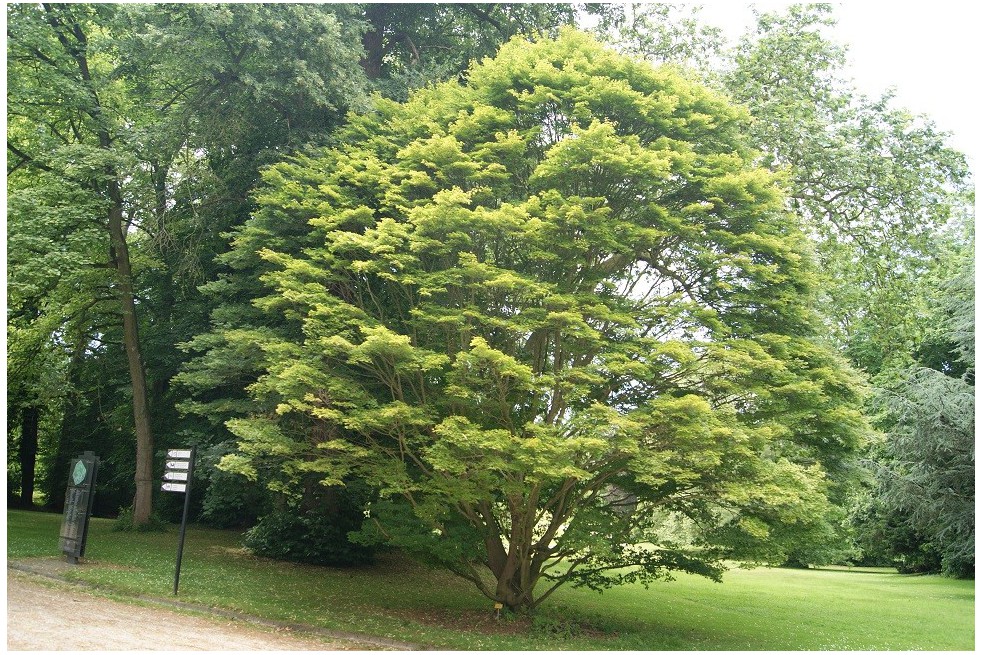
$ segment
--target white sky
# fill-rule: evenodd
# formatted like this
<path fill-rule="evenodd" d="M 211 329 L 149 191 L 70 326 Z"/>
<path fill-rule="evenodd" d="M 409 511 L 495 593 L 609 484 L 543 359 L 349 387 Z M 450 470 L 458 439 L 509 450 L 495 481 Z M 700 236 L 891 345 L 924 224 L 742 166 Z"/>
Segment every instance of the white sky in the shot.
<path fill-rule="evenodd" d="M 852 66 L 849 72 L 861 93 L 875 97 L 891 86 L 896 90 L 895 104 L 931 118 L 940 129 L 951 133 L 950 145 L 968 156 L 976 179 L 978 166 L 982 159 L 982 116 L 979 99 L 982 29 L 981 13 L 971 0 L 894 1 L 844 0 L 833 4 L 838 25 L 834 33 L 835 40 L 848 47 L 848 56 Z M 693 0 L 693 4 L 703 4 L 702 18 L 707 22 L 724 28 L 733 40 L 753 24 L 752 6 L 762 12 L 782 9 L 793 3 L 780 0 Z"/>

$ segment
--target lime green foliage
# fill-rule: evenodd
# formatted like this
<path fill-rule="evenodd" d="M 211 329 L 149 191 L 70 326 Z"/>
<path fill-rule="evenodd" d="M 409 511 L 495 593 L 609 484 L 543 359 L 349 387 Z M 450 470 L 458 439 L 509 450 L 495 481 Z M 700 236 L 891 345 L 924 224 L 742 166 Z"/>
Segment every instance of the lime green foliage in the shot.
<path fill-rule="evenodd" d="M 974 592 L 972 583 L 931 576 L 902 576 L 885 570 L 798 570 L 776 569 L 731 570 L 724 574 L 725 584 L 718 585 L 696 576 L 681 575 L 675 584 L 646 588 L 632 583 L 599 595 L 572 589 L 557 591 L 555 605 L 544 606 L 533 621 L 507 616 L 498 624 L 491 619 L 491 604 L 463 582 L 446 573 L 411 566 L 401 559 L 385 559 L 373 568 L 337 569 L 290 564 L 251 557 L 238 546 L 238 533 L 189 528 L 182 568 L 181 601 L 243 611 L 263 617 L 456 650 L 972 650 L 974 642 Z M 164 534 L 112 533 L 110 521 L 97 519 L 92 522 L 86 563 L 70 572 L 73 578 L 94 582 L 109 591 L 171 599 L 177 530 Z M 52 557 L 57 554 L 58 515 L 8 512 L 8 558 Z"/>
<path fill-rule="evenodd" d="M 567 31 L 557 40 L 515 41 L 469 72 L 467 85 L 451 83 L 420 91 L 403 104 L 379 100 L 374 113 L 355 117 L 331 148 L 270 168 L 255 222 L 243 230 L 229 259 L 263 257 L 268 294 L 254 303 L 274 323 L 289 321 L 291 331 L 251 333 L 266 367 L 249 389 L 260 410 L 227 424 L 240 440 L 240 452 L 224 460 L 227 468 L 301 494 L 303 477 L 316 472 L 328 486 L 358 476 L 380 492 L 361 540 L 394 544 L 466 577 L 487 596 L 512 608 L 532 608 L 566 582 L 597 589 L 687 571 L 718 578 L 722 556 L 780 560 L 790 541 L 819 528 L 826 511 L 824 473 L 855 447 L 863 430 L 853 379 L 840 360 L 816 340 L 810 304 L 814 277 L 805 240 L 784 207 L 776 177 L 755 165 L 742 135 L 747 117 L 720 96 L 677 75 L 613 54 L 583 34 Z M 262 243 L 271 223 L 296 224 L 299 216 L 310 223 L 300 249 L 283 241 Z M 670 518 L 688 526 L 683 532 L 662 529 Z"/>

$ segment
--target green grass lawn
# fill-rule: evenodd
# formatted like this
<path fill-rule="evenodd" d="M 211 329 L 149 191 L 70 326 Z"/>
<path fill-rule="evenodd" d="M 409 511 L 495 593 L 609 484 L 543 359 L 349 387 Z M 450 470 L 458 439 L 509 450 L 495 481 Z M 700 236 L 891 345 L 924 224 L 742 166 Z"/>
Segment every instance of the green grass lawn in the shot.
<path fill-rule="evenodd" d="M 721 585 L 695 576 L 683 576 L 648 588 L 632 584 L 601 593 L 566 588 L 553 596 L 534 619 L 492 620 L 492 604 L 465 582 L 443 572 L 425 569 L 396 555 L 384 555 L 374 567 L 339 569 L 291 564 L 253 557 L 241 548 L 238 533 L 190 527 L 187 536 L 180 585 L 180 600 L 241 611 L 258 616 L 457 650 L 974 650 L 974 583 L 931 576 L 911 576 L 882 571 L 761 569 L 729 571 Z M 73 578 L 99 584 L 115 592 L 171 598 L 178 530 L 162 533 L 112 533 L 110 520 L 92 519 L 85 562 L 70 573 Z M 8 511 L 8 559 L 58 557 L 60 515 Z"/>

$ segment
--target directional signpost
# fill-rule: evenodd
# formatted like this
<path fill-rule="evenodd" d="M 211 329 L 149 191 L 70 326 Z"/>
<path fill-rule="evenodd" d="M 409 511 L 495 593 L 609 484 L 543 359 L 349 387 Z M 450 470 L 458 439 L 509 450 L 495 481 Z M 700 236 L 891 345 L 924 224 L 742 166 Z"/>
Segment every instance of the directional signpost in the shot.
<path fill-rule="evenodd" d="M 168 450 L 163 483 L 161 487 L 163 491 L 170 492 L 185 493 L 185 500 L 178 546 L 173 593 L 177 595 L 179 582 L 181 565 L 190 500 L 190 495 L 193 473 L 195 447 L 188 449 L 176 449 Z"/>

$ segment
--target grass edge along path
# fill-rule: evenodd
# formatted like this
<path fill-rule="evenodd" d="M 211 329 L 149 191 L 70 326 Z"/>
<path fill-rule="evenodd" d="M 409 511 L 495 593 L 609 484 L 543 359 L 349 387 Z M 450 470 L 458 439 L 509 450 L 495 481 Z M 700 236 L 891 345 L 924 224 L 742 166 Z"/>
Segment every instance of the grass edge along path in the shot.
<path fill-rule="evenodd" d="M 599 594 L 585 590 L 563 589 L 535 617 L 493 621 L 489 602 L 464 582 L 447 573 L 427 569 L 398 556 L 384 556 L 376 566 L 341 569 L 300 565 L 253 557 L 241 547 L 239 534 L 193 526 L 189 531 L 182 569 L 180 602 L 315 629 L 449 650 L 972 650 L 974 646 L 974 583 L 934 577 L 847 571 L 775 569 L 732 570 L 721 585 L 692 575 L 648 588 L 631 584 Z M 92 522 L 85 564 L 69 568 L 64 576 L 117 594 L 171 601 L 177 533 L 112 533 L 111 521 L 96 519 Z M 60 515 L 8 511 L 8 559 L 56 558 Z"/>
<path fill-rule="evenodd" d="M 69 579 L 44 569 L 49 567 L 38 566 L 35 560 L 7 561 L 7 568 L 16 571 L 46 579 L 42 584 L 67 585 L 119 602 L 128 602 L 147 607 L 159 607 L 183 613 L 233 620 L 263 628 L 278 630 L 287 630 L 298 636 L 310 635 L 328 639 L 350 641 L 353 647 L 360 646 L 373 646 L 386 649 L 405 650 L 429 650 L 427 646 L 403 642 L 356 633 L 350 633 L 316 627 L 310 625 L 270 620 L 236 611 L 204 606 L 177 600 L 166 599 L 155 596 L 123 594 L 95 583 Z"/>

